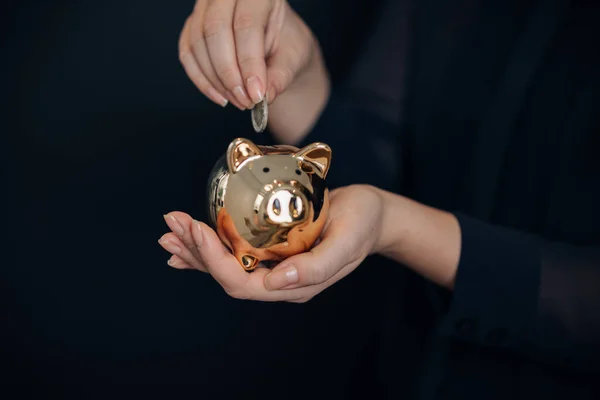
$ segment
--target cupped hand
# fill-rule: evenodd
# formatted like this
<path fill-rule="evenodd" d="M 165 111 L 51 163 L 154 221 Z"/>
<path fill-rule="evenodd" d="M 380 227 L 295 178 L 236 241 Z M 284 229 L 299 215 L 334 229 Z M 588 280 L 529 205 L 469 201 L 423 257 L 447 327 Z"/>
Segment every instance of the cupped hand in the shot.
<path fill-rule="evenodd" d="M 372 187 L 364 185 L 354 185 L 333 190 L 330 195 L 330 208 L 327 222 L 319 243 L 307 252 L 293 256 L 281 262 L 273 270 L 260 267 L 250 273 L 244 271 L 235 258 L 222 243 L 215 232 L 207 225 L 182 212 L 172 212 L 164 216 L 167 224 L 172 231 L 163 235 L 159 242 L 172 256 L 167 263 L 173 267 L 181 269 L 195 269 L 208 273 L 220 284 L 227 294 L 235 298 L 262 301 L 275 301 L 306 302 L 353 271 L 369 255 L 376 251 L 379 241 L 383 210 L 383 201 L 379 193 Z"/>
<path fill-rule="evenodd" d="M 314 39 L 311 31 L 285 0 L 197 0 L 193 12 L 186 20 L 179 39 L 180 60 L 188 76 L 205 96 L 224 107 L 229 101 L 241 110 L 249 109 L 262 100 L 266 94 L 269 104 L 292 83 L 297 75 L 307 66 L 313 53 Z"/>

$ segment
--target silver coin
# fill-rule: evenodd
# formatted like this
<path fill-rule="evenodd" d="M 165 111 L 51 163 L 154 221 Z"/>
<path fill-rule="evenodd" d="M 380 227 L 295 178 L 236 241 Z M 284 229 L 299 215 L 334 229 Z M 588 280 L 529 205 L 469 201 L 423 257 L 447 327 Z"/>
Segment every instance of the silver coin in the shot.
<path fill-rule="evenodd" d="M 262 132 L 266 129 L 268 118 L 268 108 L 266 96 L 261 102 L 257 104 L 252 108 L 251 113 L 252 122 L 254 129 L 257 133 Z"/>

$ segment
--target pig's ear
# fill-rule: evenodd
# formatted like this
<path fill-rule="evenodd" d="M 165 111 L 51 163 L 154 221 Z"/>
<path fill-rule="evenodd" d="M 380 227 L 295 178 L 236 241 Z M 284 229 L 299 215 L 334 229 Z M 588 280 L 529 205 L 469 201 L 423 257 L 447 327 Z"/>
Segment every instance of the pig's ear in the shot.
<path fill-rule="evenodd" d="M 242 138 L 238 138 L 233 140 L 228 147 L 226 156 L 228 168 L 230 173 L 235 174 L 240 168 L 240 166 L 243 162 L 252 157 L 263 155 L 262 151 L 250 140 Z"/>
<path fill-rule="evenodd" d="M 332 149 L 326 144 L 317 142 L 308 145 L 295 153 L 294 156 L 299 159 L 302 165 L 308 169 L 314 170 L 320 177 L 325 178 L 328 172 L 331 163 Z"/>

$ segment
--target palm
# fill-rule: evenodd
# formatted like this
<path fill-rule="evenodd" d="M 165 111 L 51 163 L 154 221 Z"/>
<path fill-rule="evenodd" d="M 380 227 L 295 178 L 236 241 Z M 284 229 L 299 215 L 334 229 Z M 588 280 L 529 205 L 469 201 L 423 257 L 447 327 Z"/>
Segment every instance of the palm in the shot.
<path fill-rule="evenodd" d="M 193 220 L 188 214 L 180 212 L 172 212 L 164 219 L 173 231 L 166 234 L 159 241 L 167 251 L 174 253 L 171 265 L 177 268 L 193 268 L 210 273 L 229 295 L 236 298 L 266 301 L 288 301 L 301 302 L 306 301 L 349 274 L 370 254 L 377 239 L 377 234 L 381 219 L 381 201 L 377 194 L 367 186 L 356 185 L 338 189 L 331 192 L 329 215 L 320 242 L 308 252 L 293 256 L 284 261 L 274 269 L 272 275 L 269 268 L 259 268 L 250 273 L 243 270 L 236 259 L 221 242 L 214 230 L 204 223 Z M 292 266 L 297 272 L 297 282 L 287 284 L 280 278 L 285 276 L 281 273 Z"/>

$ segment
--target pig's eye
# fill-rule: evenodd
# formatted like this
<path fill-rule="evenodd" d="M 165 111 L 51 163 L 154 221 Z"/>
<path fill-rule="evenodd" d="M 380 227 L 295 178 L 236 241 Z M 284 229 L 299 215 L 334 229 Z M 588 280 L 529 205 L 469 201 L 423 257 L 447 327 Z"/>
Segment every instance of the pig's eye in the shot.
<path fill-rule="evenodd" d="M 295 172 L 297 175 L 301 175 L 301 171 L 298 169 L 296 169 Z"/>
<path fill-rule="evenodd" d="M 276 215 L 280 215 L 281 211 L 281 207 L 280 200 L 276 198 L 274 201 L 273 206 L 273 210 L 275 214 Z"/>
<path fill-rule="evenodd" d="M 267 173 L 271 170 L 267 167 L 264 167 L 263 170 L 264 173 Z"/>

